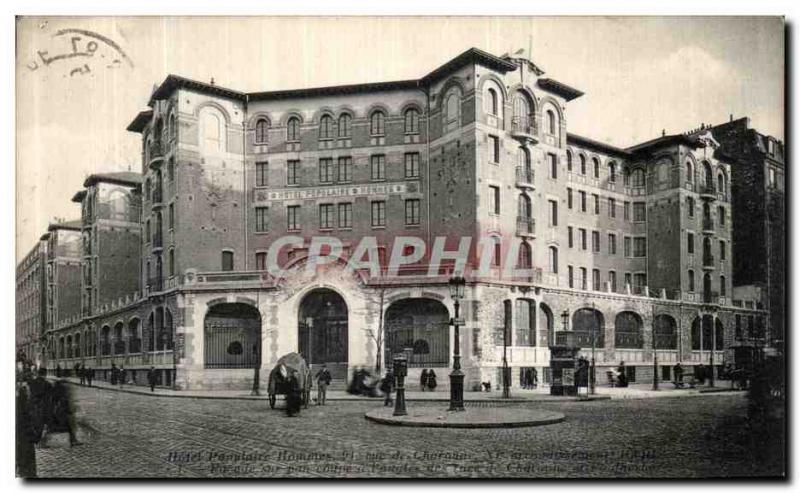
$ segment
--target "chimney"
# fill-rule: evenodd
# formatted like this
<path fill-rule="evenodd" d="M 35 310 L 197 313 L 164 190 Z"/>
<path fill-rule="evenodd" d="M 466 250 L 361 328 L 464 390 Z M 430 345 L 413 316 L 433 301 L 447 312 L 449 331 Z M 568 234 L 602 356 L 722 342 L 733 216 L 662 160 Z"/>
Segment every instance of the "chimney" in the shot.
<path fill-rule="evenodd" d="M 733 114 L 730 114 L 729 117 L 729 121 L 732 122 L 733 120 Z"/>
<path fill-rule="evenodd" d="M 213 76 L 210 81 L 210 85 L 213 85 L 211 86 L 215 85 L 215 82 Z"/>
<path fill-rule="evenodd" d="M 665 135 L 665 129 L 662 129 L 662 137 L 666 136 Z"/>

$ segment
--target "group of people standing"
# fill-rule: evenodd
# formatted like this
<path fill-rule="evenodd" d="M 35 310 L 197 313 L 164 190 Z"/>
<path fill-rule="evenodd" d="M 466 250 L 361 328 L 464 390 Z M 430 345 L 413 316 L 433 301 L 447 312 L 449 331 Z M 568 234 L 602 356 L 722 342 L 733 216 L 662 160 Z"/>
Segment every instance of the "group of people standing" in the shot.
<path fill-rule="evenodd" d="M 527 390 L 536 389 L 538 386 L 538 374 L 536 368 L 531 367 L 529 368 L 523 368 L 521 372 L 521 379 L 520 383 L 522 388 Z"/>
<path fill-rule="evenodd" d="M 422 391 L 428 390 L 430 391 L 434 391 L 437 385 L 437 375 L 433 369 L 423 369 L 420 376 L 420 386 Z"/>

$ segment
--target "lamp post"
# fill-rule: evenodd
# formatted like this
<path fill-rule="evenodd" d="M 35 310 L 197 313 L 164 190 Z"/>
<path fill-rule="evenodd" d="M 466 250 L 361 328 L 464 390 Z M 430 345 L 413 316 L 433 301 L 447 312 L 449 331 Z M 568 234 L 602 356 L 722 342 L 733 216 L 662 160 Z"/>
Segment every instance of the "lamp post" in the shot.
<path fill-rule="evenodd" d="M 464 411 L 463 392 L 464 375 L 461 370 L 460 353 L 460 326 L 464 323 L 460 318 L 460 305 L 459 300 L 463 299 L 466 281 L 463 277 L 453 277 L 448 282 L 451 296 L 454 302 L 454 316 L 451 320 L 451 323 L 454 327 L 454 338 L 453 369 L 450 375 L 450 400 L 449 411 Z"/>
<path fill-rule="evenodd" d="M 657 338 L 655 316 L 654 312 L 655 308 L 653 307 L 652 334 L 653 358 L 653 390 L 659 390 L 658 364 L 657 353 Z"/>
<path fill-rule="evenodd" d="M 591 359 L 590 373 L 589 380 L 590 392 L 593 396 L 596 391 L 595 382 L 596 378 L 595 375 L 596 337 L 597 327 L 599 323 L 594 303 L 592 303 L 592 314 L 595 319 L 595 323 L 592 324 L 592 336 Z"/>

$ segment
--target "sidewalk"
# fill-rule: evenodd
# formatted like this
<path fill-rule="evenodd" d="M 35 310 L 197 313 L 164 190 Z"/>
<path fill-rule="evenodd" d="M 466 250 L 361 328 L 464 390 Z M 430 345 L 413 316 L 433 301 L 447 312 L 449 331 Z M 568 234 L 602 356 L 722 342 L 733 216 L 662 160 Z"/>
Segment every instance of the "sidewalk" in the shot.
<path fill-rule="evenodd" d="M 699 386 L 693 389 L 675 389 L 671 383 L 662 383 L 658 391 L 652 390 L 652 384 L 635 384 L 625 388 L 613 388 L 605 386 L 598 386 L 592 400 L 627 399 L 637 399 L 698 396 L 722 392 L 746 392 L 731 389 L 729 381 L 720 381 L 716 387 Z M 251 400 L 268 400 L 267 391 L 262 389 L 260 396 L 253 396 L 249 390 L 174 390 L 157 386 L 152 393 L 148 387 L 129 384 L 113 386 L 104 381 L 93 381 L 92 388 L 152 396 L 180 398 L 228 399 Z M 464 402 L 503 402 L 510 403 L 523 401 L 542 402 L 577 401 L 576 396 L 551 396 L 546 385 L 533 390 L 511 389 L 511 398 L 503 399 L 500 390 L 489 392 L 464 392 Z M 449 392 L 445 391 L 422 392 L 415 390 L 405 390 L 406 401 L 424 401 L 445 402 L 449 401 Z M 342 390 L 328 390 L 327 399 L 331 401 L 377 401 L 382 398 L 374 398 L 352 395 Z M 62 378 L 75 385 L 79 385 L 77 377 Z M 316 391 L 312 388 L 312 399 Z M 49 377 L 52 381 L 56 378 Z"/>

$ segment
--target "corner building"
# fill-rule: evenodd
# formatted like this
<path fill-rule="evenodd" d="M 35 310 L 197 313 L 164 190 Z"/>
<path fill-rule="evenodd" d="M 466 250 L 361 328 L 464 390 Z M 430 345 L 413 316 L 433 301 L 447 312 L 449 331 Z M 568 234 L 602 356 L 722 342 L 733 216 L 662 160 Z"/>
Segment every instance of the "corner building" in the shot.
<path fill-rule="evenodd" d="M 457 251 L 460 237 L 471 237 L 460 346 L 468 391 L 486 380 L 499 384 L 505 341 L 515 387 L 523 368 L 535 367 L 547 382 L 550 345 L 558 330 L 571 329 L 587 356 L 594 341 L 599 383 L 606 370 L 625 360 L 632 382 L 652 379 L 654 348 L 665 379 L 677 361 L 685 365 L 729 361 L 735 341 L 735 314 L 741 312 L 762 320 L 768 313 L 734 306 L 732 300 L 729 165 L 718 157 L 718 144 L 709 134 L 664 136 L 626 150 L 567 133 L 568 104 L 583 93 L 549 77 L 529 59 L 494 56 L 472 48 L 417 80 L 267 92 L 246 93 L 170 75 L 153 93 L 148 105 L 127 128 L 142 135 L 141 197 L 138 290 L 117 301 L 102 303 L 82 324 L 100 340 L 88 349 L 93 367 L 106 370 L 113 360 L 135 374 L 153 365 L 162 373 L 162 384 L 183 388 L 249 388 L 255 365 L 267 372 L 283 354 L 299 350 L 313 366 L 327 364 L 336 379 L 411 348 L 409 381 L 416 381 L 422 368 L 436 368 L 442 387 L 452 364 L 454 307 L 447 284 L 453 267 L 446 265 L 433 276 L 426 275 L 435 238 L 443 237 L 448 251 Z M 385 271 L 396 237 L 414 237 L 428 246 L 420 259 L 391 276 L 345 270 L 341 261 L 311 272 L 306 268 L 312 236 L 333 236 L 342 241 L 345 261 L 364 237 L 375 237 L 380 264 Z M 281 248 L 276 261 L 286 273 L 274 277 L 267 270 L 269 248 L 288 235 L 300 237 Z M 508 261 L 529 273 L 511 278 L 503 274 Z M 375 344 L 383 327 L 383 346 Z"/>

